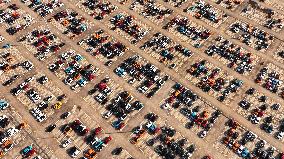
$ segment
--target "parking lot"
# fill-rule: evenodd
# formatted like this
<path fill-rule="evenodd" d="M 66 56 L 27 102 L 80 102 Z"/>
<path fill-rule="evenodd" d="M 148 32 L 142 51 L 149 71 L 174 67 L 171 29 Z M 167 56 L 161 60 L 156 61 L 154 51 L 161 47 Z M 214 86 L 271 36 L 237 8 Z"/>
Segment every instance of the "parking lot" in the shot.
<path fill-rule="evenodd" d="M 282 22 L 283 20 L 283 15 L 280 13 L 269 8 L 264 7 L 256 3 L 250 2 L 252 3 L 248 3 L 244 9 L 242 11 L 241 15 L 253 20 L 263 26 L 276 32 L 278 32 L 282 30 L 283 26 Z"/>
<path fill-rule="evenodd" d="M 79 41 L 78 44 L 79 45 L 92 55 L 94 56 L 101 61 L 107 66 L 109 66 L 119 58 L 124 55 L 124 54 L 128 49 L 125 45 L 120 42 L 104 32 L 104 30 L 100 29 L 99 29 L 92 34 Z"/>
<path fill-rule="evenodd" d="M 183 157 L 191 158 L 194 154 L 195 151 L 198 151 L 198 148 L 196 148 L 195 144 L 190 141 L 190 139 L 185 138 L 171 126 L 166 124 L 166 122 L 159 119 L 158 116 L 150 112 L 147 116 L 145 120 L 144 120 L 136 127 L 134 127 L 133 132 L 130 136 L 130 142 L 140 149 L 146 155 L 150 158 L 161 158 L 161 156 L 166 157 L 170 157 L 175 158 L 176 156 Z M 168 153 L 163 154 L 163 151 L 165 151 L 168 150 Z"/>
<path fill-rule="evenodd" d="M 33 153 L 27 154 L 23 154 L 21 151 L 27 144 L 34 145 L 34 149 L 37 156 L 45 157 L 49 157 L 48 155 L 53 156 L 51 155 L 53 150 L 51 149 L 43 143 L 35 142 L 34 138 L 31 137 L 33 133 L 33 131 L 29 125 L 24 121 L 22 116 L 16 111 L 13 105 L 11 105 L 9 100 L 5 99 L 5 97 L 1 97 L 0 102 L 1 100 L 1 128 L 7 135 L 3 138 L 1 138 L 1 157 L 4 158 L 13 158 L 24 157 L 27 155 L 33 156 L 35 154 Z M 8 106 L 5 108 L 3 108 L 3 102 L 7 102 Z"/>
<path fill-rule="evenodd" d="M 184 41 L 191 44 L 192 45 L 197 48 L 201 47 L 204 42 L 210 37 L 210 30 L 207 29 L 203 26 L 199 25 L 194 22 L 189 20 L 187 17 L 183 17 L 179 15 L 177 15 L 177 16 L 170 20 L 163 28 L 167 30 L 171 33 L 175 35 L 183 41 Z"/>
<path fill-rule="evenodd" d="M 4 48 L 0 49 L 1 57 L 1 68 L 0 73 L 1 77 L 0 80 L 2 85 L 5 86 L 11 85 L 14 82 L 22 75 L 23 75 L 29 72 L 33 69 L 34 65 L 27 59 L 22 56 L 17 48 L 13 46 L 8 46 L 7 44 L 7 48 Z"/>
<path fill-rule="evenodd" d="M 140 48 L 142 49 L 155 59 L 164 64 L 171 69 L 173 69 L 177 72 L 179 68 L 190 60 L 190 58 L 193 54 L 193 52 L 179 44 L 175 43 L 168 37 L 162 34 L 158 33 L 156 33 L 151 39 L 143 44 Z"/>
<path fill-rule="evenodd" d="M 0 94 L 0 158 L 15 158 L 50 159 L 73 158 L 84 159 L 105 158 L 122 159 L 171 158 L 217 159 L 238 158 L 269 158 L 282 159 L 284 155 L 283 101 L 284 97 L 283 76 L 283 31 L 282 27 L 284 11 L 282 1 L 270 0 L 254 0 L 250 1 L 236 0 L 161 0 L 157 1 L 131 0 L 109 0 L 105 1 L 83 0 L 52 0 L 48 1 L 38 0 L 0 0 Z"/>
<path fill-rule="evenodd" d="M 13 35 L 18 32 L 25 29 L 37 21 L 32 17 L 32 16 L 25 12 L 25 11 L 15 4 L 10 4 L 12 5 L 7 5 L 7 6 L 2 12 L 0 15 L 1 16 L 0 20 L 0 24 L 3 23 L 4 23 L 3 27 L 5 28 L 7 33 L 10 33 L 8 34 Z"/>
<path fill-rule="evenodd" d="M 201 59 L 195 58 L 193 64 L 189 65 L 185 68 L 187 70 L 184 72 L 182 72 L 186 79 L 192 82 L 192 83 L 211 96 L 224 103 L 227 105 L 234 99 L 234 97 L 238 95 L 239 90 L 242 86 L 244 82 L 223 71 L 219 68 L 215 66 L 211 63 L 205 60 Z"/>
<path fill-rule="evenodd" d="M 225 134 L 221 134 L 214 145 L 215 148 L 223 154 L 228 157 L 233 158 L 254 156 L 263 157 L 268 156 L 275 157 L 279 157 L 279 151 L 274 147 L 270 145 L 264 140 L 260 138 L 252 132 L 243 127 L 236 122 L 232 119 L 231 119 L 227 121 L 223 131 L 224 133 Z"/>

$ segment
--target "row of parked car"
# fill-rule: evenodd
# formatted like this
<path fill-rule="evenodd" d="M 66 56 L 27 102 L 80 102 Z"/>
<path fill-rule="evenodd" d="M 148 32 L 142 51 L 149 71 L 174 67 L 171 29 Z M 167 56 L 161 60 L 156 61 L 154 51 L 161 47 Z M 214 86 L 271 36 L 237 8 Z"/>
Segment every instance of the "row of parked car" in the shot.
<path fill-rule="evenodd" d="M 136 111 L 138 112 L 144 108 L 144 104 L 138 100 L 133 101 L 134 97 L 128 92 L 127 91 L 123 91 L 123 92 L 118 93 L 118 95 L 114 98 L 110 104 L 106 106 L 106 109 L 112 113 L 116 118 L 117 120 L 112 123 L 112 125 L 115 129 L 120 130 L 125 126 L 125 124 L 124 122 L 129 115 L 134 111 Z M 106 114 L 108 113 L 107 111 Z"/>
<path fill-rule="evenodd" d="M 221 10 L 219 10 L 215 8 L 211 5 L 201 0 L 200 0 L 193 2 L 192 6 L 190 6 L 183 10 L 186 12 L 193 12 L 195 17 L 198 19 L 200 19 L 204 18 L 209 21 L 214 23 L 218 23 L 222 20 L 224 19 L 221 19 L 225 17 L 228 15 L 221 15 Z"/>
<path fill-rule="evenodd" d="M 60 56 L 59 54 L 58 59 L 53 62 L 54 63 L 49 64 L 49 70 L 53 72 L 58 72 L 63 70 L 65 75 L 64 77 L 65 77 L 63 81 L 66 85 L 69 85 L 72 90 L 76 90 L 79 87 L 85 87 L 87 83 L 88 83 L 96 78 L 96 74 L 99 69 L 91 64 L 89 64 L 85 62 L 81 62 L 85 60 L 85 59 L 82 55 L 77 53 L 73 50 L 63 52 Z"/>
<path fill-rule="evenodd" d="M 4 23 L 8 24 L 8 28 L 6 28 L 6 32 L 10 34 L 11 35 L 13 35 L 29 26 L 34 22 L 34 18 L 33 18 L 22 10 L 15 4 L 10 4 L 6 9 L 2 10 L 0 10 L 0 23 L 6 22 Z"/>
<path fill-rule="evenodd" d="M 140 48 L 144 50 L 147 50 L 147 52 L 152 53 L 146 49 L 150 49 L 158 54 L 159 54 L 159 60 L 160 62 L 165 64 L 166 65 L 170 68 L 173 69 L 177 66 L 179 62 L 183 62 L 180 60 L 185 60 L 182 58 L 190 57 L 193 55 L 193 51 L 192 53 L 188 48 L 186 48 L 179 44 L 175 44 L 171 39 L 164 35 L 160 33 L 156 33 L 153 37 L 144 43 Z M 184 55 L 181 58 L 180 56 L 176 54 Z"/>
<path fill-rule="evenodd" d="M 239 102 L 239 106 L 244 110 L 248 111 L 247 119 L 253 124 L 260 124 L 260 128 L 267 133 L 272 134 L 276 129 L 280 130 L 274 134 L 275 138 L 281 140 L 283 139 L 284 133 L 283 134 L 284 128 L 281 119 L 274 117 L 281 112 L 282 112 L 282 107 L 280 103 L 274 103 L 270 104 L 268 97 L 264 95 L 259 95 L 254 97 L 254 95 L 258 92 L 253 88 L 249 88 L 246 92 L 246 96 Z M 279 122 L 279 126 L 276 126 L 277 122 Z"/>
<path fill-rule="evenodd" d="M 205 52 L 205 53 L 210 56 L 214 56 L 216 54 L 223 58 L 224 58 L 228 61 L 228 65 L 226 65 L 230 68 L 232 68 L 237 72 L 241 74 L 248 73 L 246 72 L 251 72 L 253 68 L 253 61 L 256 59 L 252 58 L 252 54 L 248 52 L 239 46 L 238 46 L 234 44 L 230 41 L 225 39 L 222 37 L 218 37 L 216 40 L 216 44 L 211 44 Z"/>
<path fill-rule="evenodd" d="M 223 145 L 224 144 L 230 149 L 236 153 L 239 157 L 244 158 L 275 158 L 275 156 L 282 158 L 283 154 L 279 153 L 279 155 L 275 155 L 276 150 L 277 149 L 272 146 L 268 146 L 266 141 L 261 139 L 259 139 L 257 135 L 250 131 L 244 131 L 244 135 L 240 133 L 243 132 L 238 130 L 241 129 L 239 124 L 235 121 L 231 119 L 228 119 L 230 120 L 226 123 L 229 127 L 229 129 L 225 131 L 225 136 L 222 140 Z M 251 142 L 253 146 L 254 145 L 253 149 L 249 149 L 252 148 L 251 145 L 247 144 Z"/>
<path fill-rule="evenodd" d="M 89 0 L 86 0 L 82 1 L 83 6 L 91 10 L 91 13 L 89 14 L 97 20 L 101 20 L 105 17 L 113 12 L 117 9 L 117 6 L 116 6 L 110 3 L 112 2 L 107 1 L 103 1 Z"/>
<path fill-rule="evenodd" d="M 84 152 L 84 156 L 83 158 L 89 159 L 93 159 L 97 156 L 97 152 L 99 152 L 108 145 L 108 144 L 112 139 L 111 135 L 103 138 L 99 137 L 103 130 L 101 127 L 96 127 L 94 130 L 90 131 L 90 127 L 89 129 L 83 122 L 78 119 L 75 120 L 63 126 L 61 130 L 65 135 L 69 135 L 70 133 L 74 131 L 77 135 L 82 136 L 84 136 L 84 141 L 91 147 L 86 151 Z M 67 150 L 69 154 L 72 158 L 76 158 L 80 154 L 82 150 L 81 150 L 75 146 L 72 147 Z M 63 141 L 61 146 L 66 149 L 72 142 L 71 138 L 70 138 Z"/>
<path fill-rule="evenodd" d="M 197 24 L 193 23 L 186 17 L 176 16 L 169 22 L 165 25 L 164 24 L 163 29 L 167 29 L 173 28 L 179 33 L 187 37 L 192 41 L 191 44 L 198 48 L 201 47 L 202 42 L 206 41 L 210 36 L 211 35 L 211 31 L 202 27 L 202 26 L 197 27 L 196 25 Z M 192 24 L 196 24 L 194 25 Z"/>
<path fill-rule="evenodd" d="M 56 21 L 66 28 L 63 32 L 63 34 L 70 34 L 70 35 L 72 39 L 76 37 L 77 36 L 81 35 L 83 32 L 87 31 L 88 27 L 88 22 L 86 22 L 85 18 L 81 16 L 75 11 L 66 9 L 66 10 L 61 11 L 53 15 L 53 19 Z M 51 21 L 52 19 L 48 19 L 48 21 Z"/>
<path fill-rule="evenodd" d="M 238 21 L 235 21 L 229 28 L 229 30 L 234 34 L 240 34 L 240 35 L 239 39 L 244 43 L 249 46 L 257 50 L 265 50 L 269 47 L 270 43 L 274 40 L 274 37 L 263 30 L 246 23 Z"/>
<path fill-rule="evenodd" d="M 162 0 L 165 2 L 169 3 L 175 7 L 179 7 L 183 4 L 187 2 L 187 0 Z"/>
<path fill-rule="evenodd" d="M 125 53 L 128 49 L 125 45 L 120 42 L 113 39 L 108 35 L 105 34 L 103 30 L 97 30 L 93 35 L 89 36 L 85 39 L 82 40 L 78 42 L 79 45 L 83 45 L 83 43 L 87 44 L 87 46 L 86 51 L 91 53 L 93 56 L 102 55 L 106 58 L 110 60 L 116 57 L 121 56 Z"/>
<path fill-rule="evenodd" d="M 161 20 L 167 17 L 173 13 L 173 10 L 169 9 L 154 1 L 136 0 L 132 2 L 130 6 L 130 9 L 136 11 L 143 16 L 147 18 L 149 17 L 153 17 L 155 19 Z"/>
<path fill-rule="evenodd" d="M 136 55 L 132 56 L 127 59 L 117 67 L 114 71 L 117 75 L 121 77 L 125 77 L 128 74 L 131 78 L 128 82 L 132 85 L 136 80 L 141 82 L 137 89 L 140 93 L 146 94 L 147 93 L 146 97 L 150 98 L 156 94 L 164 84 L 170 77 L 167 75 L 161 76 L 160 71 L 157 67 L 152 64 L 148 63 L 144 64 L 145 63 L 141 62 L 141 58 L 139 55 Z"/>
<path fill-rule="evenodd" d="M 113 24 L 113 28 L 112 29 L 114 30 L 118 28 L 125 32 L 130 36 L 133 38 L 131 42 L 134 44 L 135 44 L 139 41 L 147 34 L 149 30 L 146 29 L 141 26 L 140 25 L 136 19 L 132 16 L 123 13 L 119 13 L 114 16 L 114 17 L 110 19 L 111 24 Z"/>
<path fill-rule="evenodd" d="M 236 93 L 243 84 L 243 81 L 236 78 L 233 79 L 229 81 L 225 82 L 225 78 L 221 77 L 219 77 L 221 70 L 220 68 L 215 68 L 211 70 L 210 71 L 207 65 L 208 64 L 206 60 L 202 60 L 193 64 L 187 71 L 191 75 L 200 79 L 199 83 L 197 83 L 197 86 L 205 92 L 209 92 L 211 90 L 215 90 L 213 91 L 218 92 L 221 94 L 216 98 L 220 101 L 223 102 L 230 94 L 235 93 Z"/>
<path fill-rule="evenodd" d="M 51 33 L 49 29 L 33 29 L 31 32 L 21 38 L 19 41 L 27 45 L 31 44 L 36 50 L 37 51 L 29 50 L 32 51 L 35 57 L 37 57 L 38 60 L 42 61 L 49 57 L 53 54 L 57 53 L 65 44 L 64 42 L 60 42 L 60 41 L 55 34 Z"/>
<path fill-rule="evenodd" d="M 269 29 L 276 31 L 280 31 L 283 27 L 283 15 L 282 15 L 274 10 L 270 9 L 272 8 L 267 8 L 263 6 L 256 2 L 252 1 L 250 2 L 249 2 L 247 6 L 243 9 L 241 14 L 247 16 L 247 17 L 250 16 L 254 19 L 251 20 L 254 20 L 265 27 L 266 27 Z M 258 18 L 255 18 L 256 17 Z"/>
<path fill-rule="evenodd" d="M 15 122 L 12 120 L 14 119 L 10 117 L 12 116 L 8 116 L 4 114 L 0 116 L 0 126 L 2 129 L 2 131 L 0 133 L 0 157 L 4 157 L 5 154 L 12 149 L 13 149 L 14 145 L 15 145 L 13 141 L 15 136 L 21 132 L 26 126 L 26 124 L 24 123 L 20 123 L 15 125 L 11 125 L 11 123 Z"/>
<path fill-rule="evenodd" d="M 21 0 L 24 4 L 28 5 L 28 7 L 32 9 L 36 12 L 41 16 L 44 17 L 51 13 L 56 9 L 60 7 L 64 6 L 64 2 L 63 4 L 61 1 L 57 0 L 52 0 L 48 2 L 46 2 L 39 0 Z"/>
<path fill-rule="evenodd" d="M 21 66 L 26 69 L 30 71 L 33 67 L 33 64 L 29 61 L 24 61 L 23 63 L 19 63 L 15 65 L 17 66 L 13 65 L 14 66 L 9 66 L 9 64 L 5 63 L 0 63 L 0 73 L 6 72 L 12 67 L 16 67 L 20 65 Z M 17 79 L 21 76 L 17 74 L 16 74 L 12 76 L 1 85 L 6 86 L 7 86 L 11 84 L 17 80 L 15 79 Z M 2 71 L 3 70 L 5 71 Z"/>

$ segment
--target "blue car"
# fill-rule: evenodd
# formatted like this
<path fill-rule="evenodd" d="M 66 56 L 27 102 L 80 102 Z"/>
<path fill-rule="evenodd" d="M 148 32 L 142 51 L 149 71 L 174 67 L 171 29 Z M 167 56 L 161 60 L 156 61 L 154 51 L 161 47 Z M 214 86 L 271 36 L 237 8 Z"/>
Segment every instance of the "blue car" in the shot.
<path fill-rule="evenodd" d="M 76 54 L 74 58 L 75 60 L 79 62 L 80 61 L 84 59 L 84 57 L 82 55 L 78 54 Z"/>
<path fill-rule="evenodd" d="M 250 154 L 248 149 L 246 148 L 242 151 L 241 155 L 243 158 L 247 158 L 249 155 Z"/>
<path fill-rule="evenodd" d="M 119 67 L 118 67 L 115 72 L 116 72 L 117 75 L 121 77 L 125 75 L 125 70 L 123 68 Z"/>
<path fill-rule="evenodd" d="M 9 105 L 9 103 L 8 102 L 4 100 L 0 100 L 0 109 L 2 110 L 6 109 Z"/>
<path fill-rule="evenodd" d="M 34 148 L 32 147 L 34 146 L 30 145 L 26 147 L 22 150 L 22 154 L 24 155 L 26 155 Z"/>
<path fill-rule="evenodd" d="M 116 129 L 118 129 L 122 121 L 121 120 L 117 120 L 117 121 L 112 122 L 112 126 Z"/>

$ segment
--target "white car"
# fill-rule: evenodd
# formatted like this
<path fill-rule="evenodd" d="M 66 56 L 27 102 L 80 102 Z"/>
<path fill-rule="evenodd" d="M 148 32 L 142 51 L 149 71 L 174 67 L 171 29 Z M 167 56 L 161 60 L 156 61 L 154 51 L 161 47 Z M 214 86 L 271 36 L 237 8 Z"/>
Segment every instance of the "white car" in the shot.
<path fill-rule="evenodd" d="M 6 137 L 11 137 L 16 135 L 19 131 L 19 129 L 14 128 L 16 127 L 12 127 L 8 129 L 5 133 Z"/>
<path fill-rule="evenodd" d="M 283 139 L 284 133 L 284 132 L 279 131 L 279 132 L 276 133 L 276 139 L 281 140 Z"/>
<path fill-rule="evenodd" d="M 70 89 L 74 90 L 79 87 L 79 84 L 76 84 L 70 87 L 72 88 Z"/>
<path fill-rule="evenodd" d="M 141 86 L 143 87 L 140 87 L 139 86 L 138 91 L 144 94 L 145 92 L 146 94 L 146 92 L 149 88 L 146 86 Z"/>
<path fill-rule="evenodd" d="M 0 121 L 6 118 L 9 118 L 5 115 L 1 115 L 3 116 L 0 116 Z"/>
<path fill-rule="evenodd" d="M 64 81 L 65 84 L 70 85 L 72 85 L 70 84 L 74 81 L 73 80 L 71 77 L 67 77 Z"/>
<path fill-rule="evenodd" d="M 241 155 L 241 154 L 243 151 L 245 147 L 242 145 L 240 145 L 240 146 L 236 153 L 239 155 Z"/>
<path fill-rule="evenodd" d="M 3 137 L 5 138 L 0 138 L 0 143 L 1 145 L 8 140 L 10 139 L 7 137 Z"/>
<path fill-rule="evenodd" d="M 161 108 L 167 110 L 171 107 L 170 106 L 168 103 L 165 103 L 161 105 Z"/>
<path fill-rule="evenodd" d="M 31 113 L 38 122 L 42 122 L 42 121 L 46 120 L 47 117 L 46 114 L 45 114 L 41 111 L 40 111 L 38 107 L 31 109 L 30 113 L 31 111 Z"/>
<path fill-rule="evenodd" d="M 108 119 L 113 113 L 110 111 L 108 111 L 103 114 L 103 118 Z"/>
<path fill-rule="evenodd" d="M 133 84 L 136 80 L 137 79 L 133 78 L 128 81 L 129 84 Z"/>
<path fill-rule="evenodd" d="M 40 156 L 36 156 L 32 159 L 44 159 Z"/>
<path fill-rule="evenodd" d="M 62 144 L 61 144 L 63 148 L 67 148 L 72 142 L 72 140 L 73 139 L 69 138 L 68 139 L 63 141 Z"/>
<path fill-rule="evenodd" d="M 103 94 L 101 93 L 96 96 L 95 97 L 96 100 L 101 103 L 105 98 L 106 100 L 106 96 Z"/>
<path fill-rule="evenodd" d="M 66 53 L 61 54 L 61 58 L 65 60 L 66 60 L 71 56 L 67 53 L 69 52 L 64 52 Z"/>
<path fill-rule="evenodd" d="M 207 135 L 207 131 L 204 130 L 200 132 L 199 135 L 200 138 L 205 138 Z"/>

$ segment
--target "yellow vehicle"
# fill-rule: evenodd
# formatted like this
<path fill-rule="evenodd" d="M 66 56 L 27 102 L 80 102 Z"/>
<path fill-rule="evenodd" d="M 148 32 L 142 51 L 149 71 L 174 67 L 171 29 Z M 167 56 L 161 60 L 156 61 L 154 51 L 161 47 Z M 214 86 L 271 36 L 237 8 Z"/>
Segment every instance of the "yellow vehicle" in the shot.
<path fill-rule="evenodd" d="M 176 92 L 175 90 L 174 96 L 176 97 L 181 93 L 178 89 Z"/>
<path fill-rule="evenodd" d="M 62 102 L 58 102 L 52 106 L 54 107 L 52 108 L 56 109 L 60 109 L 62 106 Z"/>

